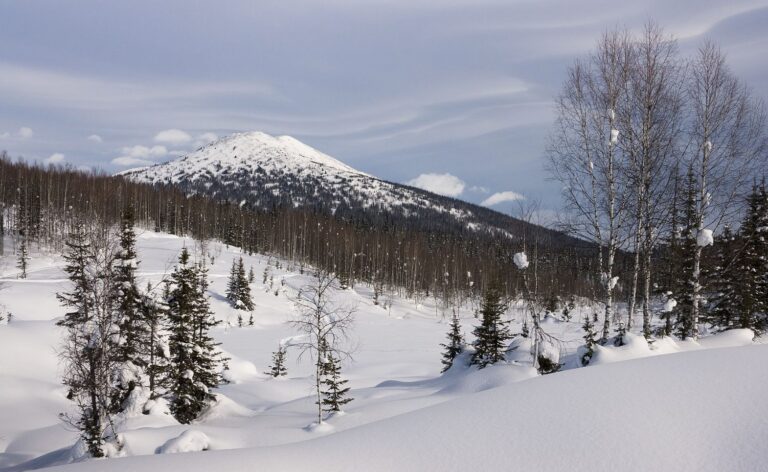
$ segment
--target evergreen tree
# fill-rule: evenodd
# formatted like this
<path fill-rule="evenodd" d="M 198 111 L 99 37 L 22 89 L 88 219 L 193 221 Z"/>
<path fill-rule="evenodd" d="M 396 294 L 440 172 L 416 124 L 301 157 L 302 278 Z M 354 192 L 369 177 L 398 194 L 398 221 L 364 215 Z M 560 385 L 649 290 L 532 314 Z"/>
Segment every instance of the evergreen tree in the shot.
<path fill-rule="evenodd" d="M 742 306 L 740 312 L 739 327 L 753 330 L 758 336 L 765 331 L 768 312 L 768 239 L 768 194 L 764 183 L 759 187 L 755 187 L 748 200 L 748 213 L 741 227 L 741 238 L 743 242 L 743 249 L 739 255 L 739 268 L 738 279 L 743 289 Z"/>
<path fill-rule="evenodd" d="M 349 382 L 341 377 L 341 367 L 339 359 L 336 358 L 332 352 L 326 351 L 325 360 L 323 367 L 323 376 L 321 393 L 322 397 L 322 410 L 329 413 L 334 412 L 339 412 L 343 406 L 354 399 L 348 396 L 350 388 L 344 386 Z"/>
<path fill-rule="evenodd" d="M 103 457 L 105 443 L 116 438 L 114 425 L 111 418 L 113 397 L 115 397 L 114 374 L 120 367 L 117 361 L 116 344 L 113 340 L 118 331 L 114 321 L 114 307 L 112 294 L 114 290 L 113 267 L 113 257 L 105 247 L 93 248 L 82 224 L 76 224 L 66 243 L 67 251 L 64 258 L 67 263 L 64 269 L 71 283 L 70 291 L 57 293 L 57 298 L 62 305 L 71 309 L 57 324 L 66 328 L 67 334 L 61 355 L 64 360 L 64 383 L 69 389 L 68 398 L 76 402 L 80 411 L 79 418 L 63 417 L 80 430 L 82 439 L 91 457 Z"/>
<path fill-rule="evenodd" d="M 248 277 L 248 283 L 251 284 L 255 282 L 255 273 L 252 265 L 249 270 Z"/>
<path fill-rule="evenodd" d="M 275 378 L 280 377 L 287 375 L 287 369 L 285 365 L 286 348 L 280 344 L 277 351 L 273 352 L 272 357 L 272 364 L 269 368 L 270 370 L 266 373 Z"/>
<path fill-rule="evenodd" d="M 77 328 L 86 322 L 91 316 L 93 300 L 90 294 L 92 290 L 88 270 L 94 260 L 91 250 L 91 246 L 82 224 L 75 224 L 65 243 L 66 251 L 63 257 L 66 263 L 64 270 L 73 286 L 70 291 L 57 293 L 58 300 L 63 306 L 72 307 L 74 311 L 67 312 L 62 320 L 58 321 L 57 325 L 72 329 Z"/>
<path fill-rule="evenodd" d="M 252 311 L 254 308 L 248 277 L 247 277 L 242 257 L 240 256 L 237 267 L 238 291 L 237 297 L 239 307 L 247 311 Z"/>
<path fill-rule="evenodd" d="M 722 235 L 717 238 L 715 246 L 716 250 L 715 265 L 710 275 L 710 283 L 714 291 L 710 301 L 710 312 L 709 321 L 716 328 L 722 330 L 733 328 L 742 304 L 741 297 L 741 289 L 737 275 L 738 260 L 736 258 L 736 247 L 738 243 L 729 226 L 726 226 Z"/>
<path fill-rule="evenodd" d="M 471 364 L 477 365 L 481 368 L 504 360 L 507 347 L 507 342 L 511 337 L 508 327 L 508 322 L 501 320 L 507 306 L 503 303 L 499 289 L 492 287 L 486 291 L 480 313 L 482 317 L 481 324 L 474 329 L 473 333 L 475 337 L 474 346 L 476 350 L 472 357 Z"/>
<path fill-rule="evenodd" d="M 155 398 L 164 378 L 167 378 L 167 371 L 169 367 L 169 353 L 164 349 L 166 345 L 162 340 L 161 329 L 166 316 L 168 307 L 166 303 L 170 296 L 170 284 L 165 282 L 161 301 L 152 296 L 152 287 L 149 281 L 141 300 L 141 309 L 148 328 L 147 364 L 145 368 L 147 373 L 150 398 Z"/>
<path fill-rule="evenodd" d="M 567 322 L 569 322 L 573 316 L 572 313 L 576 306 L 575 301 L 575 296 L 571 295 L 568 300 L 568 302 L 563 305 L 562 312 L 562 319 Z"/>
<path fill-rule="evenodd" d="M 445 349 L 442 355 L 442 360 L 443 368 L 441 372 L 447 371 L 453 364 L 454 360 L 464 349 L 464 340 L 461 331 L 460 321 L 457 313 L 454 313 L 451 320 L 447 337 L 449 342 L 440 345 Z"/>
<path fill-rule="evenodd" d="M 229 277 L 225 294 L 227 299 L 233 307 L 237 308 L 237 304 L 239 292 L 239 280 L 237 276 L 237 264 L 233 258 Z"/>
<path fill-rule="evenodd" d="M 171 276 L 172 286 L 168 303 L 168 317 L 170 334 L 169 345 L 171 360 L 168 376 L 169 391 L 171 398 L 170 411 L 180 423 L 188 423 L 197 418 L 208 402 L 214 398 L 209 390 L 218 386 L 221 381 L 217 368 L 221 358 L 215 351 L 215 345 L 207 330 L 216 324 L 211 318 L 207 298 L 204 289 L 207 283 L 202 280 L 206 277 L 204 269 L 190 263 L 188 250 L 184 248 L 179 258 L 179 262 Z"/>
<path fill-rule="evenodd" d="M 117 356 L 122 368 L 116 373 L 118 392 L 113 401 L 114 411 L 120 411 L 125 400 L 136 387 L 141 384 L 141 378 L 147 366 L 147 359 L 151 346 L 150 331 L 142 304 L 142 297 L 137 286 L 136 273 L 138 262 L 135 246 L 136 241 L 133 212 L 129 206 L 123 212 L 119 231 L 120 247 L 115 259 L 115 291 L 114 295 L 115 311 L 120 339 L 117 349 Z"/>
<path fill-rule="evenodd" d="M 595 337 L 596 336 L 593 318 L 586 316 L 582 328 L 585 332 L 584 338 L 585 342 L 585 351 L 581 357 L 581 362 L 583 366 L 588 365 L 594 353 L 594 348 L 597 343 Z"/>
<path fill-rule="evenodd" d="M 729 230 L 720 238 L 717 247 L 717 263 L 711 277 L 715 290 L 710 306 L 712 310 L 710 323 L 718 329 L 744 328 L 753 330 L 758 335 L 762 334 L 766 327 L 766 317 L 768 313 L 768 284 L 765 279 L 768 272 L 768 243 L 765 236 L 768 230 L 768 198 L 764 184 L 759 187 L 755 187 L 748 199 L 748 211 L 742 224 L 738 237 L 734 237 Z"/>
<path fill-rule="evenodd" d="M 677 335 L 682 339 L 694 336 L 693 309 L 693 286 L 698 283 L 698 276 L 694 273 L 698 226 L 696 203 L 696 180 L 691 169 L 689 168 L 687 179 L 686 199 L 684 209 L 684 228 L 680 245 L 680 272 L 679 293 L 673 293 L 677 302 L 675 309 L 676 318 L 675 325 Z"/>
<path fill-rule="evenodd" d="M 241 256 L 238 261 L 234 260 L 231 267 L 229 280 L 226 292 L 226 296 L 232 306 L 235 308 L 247 311 L 253 311 L 254 305 L 251 294 L 249 282 Z M 240 326 L 243 326 L 241 321 Z"/>

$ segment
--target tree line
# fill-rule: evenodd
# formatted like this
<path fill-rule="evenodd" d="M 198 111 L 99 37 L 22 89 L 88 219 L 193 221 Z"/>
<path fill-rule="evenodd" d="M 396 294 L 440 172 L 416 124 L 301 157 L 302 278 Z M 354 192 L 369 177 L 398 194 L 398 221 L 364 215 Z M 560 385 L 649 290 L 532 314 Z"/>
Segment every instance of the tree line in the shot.
<path fill-rule="evenodd" d="M 121 177 L 82 172 L 68 167 L 44 166 L 11 159 L 5 154 L 0 159 L 0 229 L 11 237 L 12 251 L 17 256 L 20 278 L 26 275 L 29 252 L 33 247 L 62 252 L 65 238 L 79 220 L 98 221 L 104 224 L 118 224 L 125 205 L 130 204 L 138 227 L 193 237 L 201 242 L 216 239 L 240 248 L 246 253 L 272 254 L 285 260 L 298 270 L 311 266 L 335 273 L 344 287 L 363 282 L 373 285 L 377 303 L 384 304 L 387 292 L 414 298 L 434 297 L 448 312 L 453 304 L 462 303 L 481 293 L 491 280 L 500 279 L 504 293 L 513 296 L 522 291 L 522 277 L 511 269 L 512 256 L 524 245 L 535 243 L 540 249 L 537 260 L 537 283 L 542 293 L 591 297 L 597 286 L 591 275 L 595 260 L 588 244 L 563 245 L 562 237 L 553 232 L 526 232 L 513 238 L 499 233 L 463 231 L 458 233 L 421 230 L 390 221 L 372 226 L 360 220 L 345 219 L 312 209 L 276 206 L 267 210 L 249 209 L 226 200 L 217 200 L 200 195 L 186 195 L 177 188 L 134 183 Z"/>
<path fill-rule="evenodd" d="M 717 305 L 706 299 L 718 292 L 717 283 L 706 275 L 716 269 L 711 259 L 713 234 L 719 234 L 727 224 L 738 225 L 748 205 L 750 190 L 768 170 L 765 105 L 728 67 L 724 53 L 713 42 L 704 42 L 691 57 L 682 57 L 675 39 L 651 22 L 636 36 L 625 30 L 607 31 L 590 54 L 573 62 L 556 103 L 557 117 L 548 148 L 548 168 L 552 176 L 562 183 L 566 214 L 561 224 L 566 231 L 595 243 L 598 249 L 593 271 L 601 286 L 597 293 L 604 309 L 600 341 L 607 342 L 613 325 L 620 334 L 633 327 L 636 313 L 642 316 L 642 333 L 648 338 L 653 335 L 654 296 L 666 297 L 670 310 L 663 315 L 675 325 L 664 328 L 667 333 L 674 331 L 683 338 L 699 336 L 707 323 L 723 318 L 711 317 Z M 626 252 L 631 259 L 628 272 L 617 266 L 617 255 Z M 716 263 L 720 268 L 734 266 L 732 253 Z M 613 311 L 617 302 L 626 302 L 624 314 Z M 745 228 L 739 239 L 747 240 L 753 237 Z M 756 269 L 765 277 L 765 263 Z M 721 271 L 721 277 L 735 277 Z"/>

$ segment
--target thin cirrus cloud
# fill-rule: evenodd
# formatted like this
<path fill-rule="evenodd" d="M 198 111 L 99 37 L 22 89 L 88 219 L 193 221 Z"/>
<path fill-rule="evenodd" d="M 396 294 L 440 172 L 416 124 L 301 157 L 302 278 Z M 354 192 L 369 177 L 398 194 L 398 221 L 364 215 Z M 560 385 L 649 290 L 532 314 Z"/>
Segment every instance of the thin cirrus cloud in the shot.
<path fill-rule="evenodd" d="M 504 191 L 502 192 L 498 192 L 493 194 L 489 197 L 481 202 L 482 207 L 483 205 L 488 207 L 497 205 L 502 203 L 516 201 L 525 200 L 524 196 L 516 192 L 512 191 Z"/>
<path fill-rule="evenodd" d="M 89 142 L 90 141 L 98 143 L 102 143 L 103 142 L 103 138 L 99 135 L 95 134 L 91 134 L 86 138 Z"/>
<path fill-rule="evenodd" d="M 406 182 L 406 184 L 415 187 L 434 193 L 450 197 L 456 197 L 462 194 L 466 184 L 460 178 L 448 173 L 443 174 L 429 173 L 424 173 Z"/>

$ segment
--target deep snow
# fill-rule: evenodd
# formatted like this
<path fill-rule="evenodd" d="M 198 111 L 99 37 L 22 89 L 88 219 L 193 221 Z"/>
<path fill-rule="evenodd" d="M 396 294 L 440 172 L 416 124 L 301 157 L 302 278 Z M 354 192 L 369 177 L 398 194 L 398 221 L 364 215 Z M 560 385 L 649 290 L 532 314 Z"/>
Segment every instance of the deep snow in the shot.
<path fill-rule="evenodd" d="M 478 371 L 459 365 L 440 376 L 440 343 L 444 341 L 450 315 L 429 299 L 406 300 L 391 292 L 383 297 L 390 307 L 373 306 L 371 289 L 363 285 L 338 293 L 339 302 L 357 304 L 354 361 L 343 366 L 355 399 L 342 414 L 317 427 L 308 427 L 314 419 L 310 363 L 289 347 L 297 334 L 287 322 L 296 315 L 290 297 L 311 277 L 266 256 L 243 256 L 247 268 L 254 267 L 255 327 L 236 328 L 237 312 L 228 306 L 223 294 L 232 259 L 241 255 L 237 249 L 210 243 L 215 262 L 210 269 L 212 305 L 223 325 L 214 334 L 231 360 L 227 378 L 232 382 L 219 389 L 218 401 L 194 425 L 180 425 L 171 418 L 161 401 L 154 405 L 150 414 L 129 416 L 120 427 L 125 445 L 121 454 L 135 457 L 83 462 L 70 465 L 68 470 L 251 470 L 255 467 L 276 470 L 453 470 L 481 468 L 547 470 L 758 470 L 766 464 L 768 429 L 760 420 L 768 413 L 764 398 L 768 379 L 750 374 L 763 371 L 768 352 L 765 346 L 707 349 L 751 345 L 751 332 L 735 331 L 694 342 L 657 341 L 650 347 L 642 337 L 630 336 L 626 347 L 598 347 L 592 367 L 578 368 L 576 349 L 581 342 L 581 316 L 592 311 L 580 306 L 569 324 L 550 317 L 542 321 L 547 332 L 563 341 L 558 352 L 568 371 L 540 378 L 531 367 L 526 343 L 517 341 L 518 349 L 509 354 L 510 363 Z M 0 470 L 20 470 L 64 464 L 77 457 L 77 433 L 64 425 L 56 414 L 73 410 L 60 383 L 55 351 L 62 332 L 53 324 L 64 312 L 54 297 L 66 284 L 59 256 L 35 254 L 26 280 L 17 280 L 12 254 L 2 258 L 0 301 L 15 315 L 12 324 L 0 326 Z M 157 281 L 172 267 L 182 246 L 195 247 L 192 240 L 143 231 L 138 238 L 141 280 Z M 275 380 L 264 374 L 279 344 L 288 346 L 288 377 Z M 468 335 L 476 322 L 471 304 L 461 310 L 463 331 Z M 520 307 L 512 307 L 512 332 L 519 332 Z M 272 288 L 261 284 L 265 267 L 275 282 Z M 164 453 L 208 449 L 187 455 Z"/>

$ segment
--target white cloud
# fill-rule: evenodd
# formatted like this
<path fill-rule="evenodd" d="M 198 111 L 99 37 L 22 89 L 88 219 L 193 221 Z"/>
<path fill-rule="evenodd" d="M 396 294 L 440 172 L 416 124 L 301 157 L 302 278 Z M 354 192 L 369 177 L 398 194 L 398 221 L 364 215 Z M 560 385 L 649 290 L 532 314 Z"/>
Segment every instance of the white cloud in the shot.
<path fill-rule="evenodd" d="M 504 202 L 508 202 L 521 200 L 525 200 L 524 196 L 516 192 L 510 191 L 504 191 L 495 193 L 486 199 L 480 204 L 483 206 L 493 206 Z"/>
<path fill-rule="evenodd" d="M 55 153 L 50 156 L 44 161 L 47 164 L 55 164 L 63 162 L 65 159 L 65 155 L 61 153 Z"/>
<path fill-rule="evenodd" d="M 122 166 L 146 166 L 154 164 L 154 162 L 149 160 L 143 159 L 127 156 L 122 156 L 112 160 L 111 163 L 115 165 Z"/>
<path fill-rule="evenodd" d="M 96 134 L 93 134 L 87 137 L 87 140 L 99 143 L 103 142 L 103 141 L 102 137 Z"/>
<path fill-rule="evenodd" d="M 156 145 L 150 148 L 142 145 L 136 145 L 121 148 L 121 153 L 127 157 L 147 159 L 145 158 L 156 158 L 166 156 L 168 152 L 167 148 L 162 145 Z"/>
<path fill-rule="evenodd" d="M 8 132 L 3 132 L 1 133 L 0 134 L 0 139 L 6 139 L 10 137 L 10 133 Z"/>
<path fill-rule="evenodd" d="M 459 178 L 448 173 L 440 174 L 426 173 L 419 176 L 406 182 L 407 185 L 416 187 L 438 194 L 451 197 L 456 197 L 462 194 L 466 184 Z"/>
<path fill-rule="evenodd" d="M 18 130 L 17 135 L 22 139 L 26 139 L 31 138 L 34 134 L 33 130 L 31 128 L 27 127 L 22 127 Z"/>
<path fill-rule="evenodd" d="M 174 145 L 185 144 L 192 141 L 192 137 L 186 132 L 178 129 L 169 129 L 161 131 L 155 135 L 154 140 L 157 142 L 172 144 Z"/>

